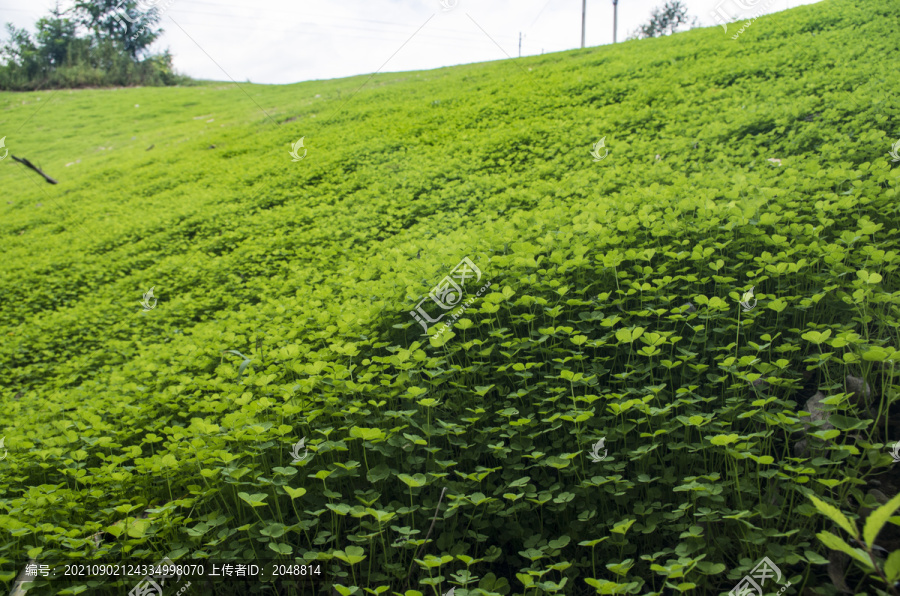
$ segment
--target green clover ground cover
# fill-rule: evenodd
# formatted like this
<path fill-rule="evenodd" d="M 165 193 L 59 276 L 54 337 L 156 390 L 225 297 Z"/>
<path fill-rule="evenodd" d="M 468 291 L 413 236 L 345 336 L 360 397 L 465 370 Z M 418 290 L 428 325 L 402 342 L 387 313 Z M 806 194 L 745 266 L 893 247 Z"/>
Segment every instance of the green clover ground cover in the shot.
<path fill-rule="evenodd" d="M 895 410 L 900 316 L 898 171 L 886 152 L 897 135 L 900 82 L 883 67 L 900 49 L 898 3 L 829 1 L 757 20 L 736 42 L 715 27 L 662 39 L 426 72 L 377 75 L 354 96 L 367 77 L 276 87 L 212 83 L 190 88 L 92 90 L 0 95 L 6 145 L 61 181 L 52 188 L 9 160 L 2 162 L 0 320 L 5 457 L 0 463 L 0 579 L 8 590 L 27 560 L 264 560 L 317 562 L 328 576 L 319 588 L 344 594 L 579 594 L 727 594 L 764 555 L 781 568 L 789 593 L 884 593 L 884 582 L 865 569 L 858 531 L 870 513 L 900 490 L 889 449 L 900 436 Z M 428 339 L 408 312 L 466 255 L 477 265 L 488 287 L 443 334 L 435 324 Z M 135 581 L 35 582 L 29 594 L 123 594 Z M 889 521 L 873 553 L 886 578 L 900 572 L 897 529 Z M 275 593 L 263 582 L 210 586 L 195 581 L 194 593 Z M 843 559 L 824 545 L 824 530 L 850 542 Z M 590 146 L 604 135 L 611 155 L 594 163 Z M 303 135 L 308 156 L 293 163 L 287 151 Z M 813 496 L 850 517 L 819 516 Z M 138 301 L 152 286 L 159 303 L 145 312 Z M 738 303 L 753 285 L 757 306 L 746 313 Z M 588 456 L 602 437 L 607 455 L 598 463 Z M 279 593 L 310 593 L 312 588 L 284 584 Z M 303 438 L 305 456 L 295 464 L 291 449 Z"/>

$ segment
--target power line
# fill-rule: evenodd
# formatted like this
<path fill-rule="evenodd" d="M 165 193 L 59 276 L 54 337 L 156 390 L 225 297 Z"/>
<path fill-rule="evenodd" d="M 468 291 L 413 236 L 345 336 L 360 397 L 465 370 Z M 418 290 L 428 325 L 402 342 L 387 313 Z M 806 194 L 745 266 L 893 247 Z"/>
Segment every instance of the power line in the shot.
<path fill-rule="evenodd" d="M 211 29 L 224 29 L 248 32 L 248 27 L 213 24 L 209 21 L 213 18 L 244 23 L 248 21 L 267 22 L 268 18 L 256 15 L 246 16 L 208 12 L 200 10 L 186 10 L 179 7 L 184 4 L 204 5 L 249 10 L 246 6 L 208 2 L 201 0 L 179 0 L 179 6 L 172 9 L 173 14 L 189 14 L 208 18 L 201 22 L 181 21 L 190 28 Z M 303 32 L 304 37 L 328 37 L 328 29 L 352 31 L 354 39 L 364 39 L 387 42 L 395 42 L 405 31 L 385 29 L 384 27 L 363 27 L 313 22 L 304 24 L 313 26 L 313 30 Z M 430 27 L 427 31 L 427 35 L 419 37 L 418 41 L 428 45 L 457 48 L 462 44 L 469 46 L 475 41 L 483 39 L 483 32 Z M 312 17 L 386 25 L 390 27 L 402 27 L 408 29 L 410 24 L 361 18 L 292 11 L 278 11 L 281 13 Z M 499 39 L 507 43 L 515 43 L 513 35 L 492 35 L 492 40 Z M 266 32 L 297 33 L 297 29 L 289 29 L 265 27 Z M 546 39 L 532 38 L 532 43 L 546 43 Z M 521 57 L 521 45 L 524 34 L 520 31 L 519 44 L 519 54 Z M 33 9 L 10 9 L 22 12 L 39 12 Z M 161 25 L 165 25 L 164 19 Z"/>
<path fill-rule="evenodd" d="M 534 20 L 529 26 L 529 29 L 534 26 L 534 25 L 552 0 L 547 0 L 543 7 Z"/>
<path fill-rule="evenodd" d="M 480 41 L 484 34 L 475 31 L 455 30 L 429 27 L 426 31 L 428 38 L 433 38 L 457 44 L 469 44 L 476 40 Z M 312 22 L 313 26 L 324 29 L 340 29 L 352 31 L 361 31 L 367 33 L 386 33 L 399 36 L 405 35 L 406 31 L 386 31 L 382 28 L 360 27 L 349 25 L 336 25 L 317 23 Z M 237 20 L 243 23 L 249 20 L 256 21 L 265 21 L 265 17 L 246 17 L 197 11 L 177 10 L 178 14 L 191 14 L 228 20 Z M 226 26 L 211 26 L 206 23 L 187 23 L 192 26 L 209 28 L 211 27 L 230 28 Z M 504 35 L 498 35 L 493 37 L 514 42 L 515 37 Z M 297 30 L 274 29 L 266 27 L 266 31 L 274 31 L 291 33 Z M 397 38 L 377 37 L 365 38 L 388 41 L 395 41 Z M 389 23 L 391 25 L 408 29 L 409 24 Z M 229 27 L 236 30 L 248 31 L 246 26 Z M 531 41 L 536 43 L 547 42 L 540 38 L 533 37 Z M 471 39 L 463 39 L 459 36 L 469 36 Z M 452 33 L 452 35 L 444 35 L 440 32 Z M 314 33 L 305 33 L 303 35 L 317 35 Z M 209 4 L 200 1 L 195 3 Z M 362 21 L 368 21 L 365 19 L 355 19 Z M 329 16 L 325 18 L 340 18 Z M 304 14 L 294 12 L 292 14 Z"/>
<path fill-rule="evenodd" d="M 39 9 L 16 9 L 12 8 L 0 7 L 3 11 L 18 12 L 22 12 L 35 13 L 42 14 Z"/>
<path fill-rule="evenodd" d="M 430 36 L 439 36 L 457 43 L 469 43 L 473 40 L 482 38 L 483 34 L 473 31 L 444 29 L 440 28 L 430 28 L 426 30 Z M 243 23 L 249 20 L 254 21 L 265 21 L 265 17 L 247 17 L 221 14 L 198 11 L 179 10 L 172 13 L 181 14 L 190 14 L 229 20 L 237 20 Z M 384 29 L 361 27 L 357 27 L 350 25 L 335 25 L 310 22 L 311 25 L 325 29 L 343 29 L 353 31 L 363 31 L 369 33 L 383 33 Z M 514 43 L 515 37 L 508 35 L 497 35 L 496 37 L 502 39 L 508 39 Z M 409 24 L 392 23 L 392 25 L 409 29 Z M 267 27 L 266 30 L 288 32 L 293 32 L 296 30 L 272 29 Z M 403 35 L 406 31 L 388 31 L 388 33 Z M 471 36 L 471 40 L 463 40 L 458 36 Z M 455 36 L 443 36 L 441 32 L 451 33 Z M 246 26 L 233 29 L 247 30 Z M 540 42 L 540 37 L 532 40 Z M 191 25 L 206 26 L 192 23 Z M 339 17 L 326 17 L 330 19 Z"/>
<path fill-rule="evenodd" d="M 338 15 L 292 11 L 279 10 L 279 13 L 347 21 L 355 21 L 401 27 L 408 29 L 411 25 L 407 23 L 392 22 Z M 208 17 L 245 21 L 249 20 L 260 21 L 268 20 L 266 18 L 257 16 L 240 16 L 175 8 L 172 13 L 193 14 Z M 457 30 L 435 27 L 429 27 L 428 31 L 434 35 L 444 32 L 453 34 L 457 37 L 443 37 L 459 43 L 467 43 L 457 36 L 463 35 L 481 39 L 482 34 L 474 31 Z M 242 10 L 255 10 L 244 6 L 208 2 L 201 0 L 179 0 L 179 4 L 198 4 L 231 8 Z M 382 31 L 377 29 L 344 25 L 332 25 L 317 23 L 312 23 L 316 26 L 326 28 L 356 31 L 363 31 L 369 33 Z M 40 15 L 40 9 L 2 9 L 14 11 L 34 13 Z M 511 35 L 497 35 L 493 37 L 508 39 L 512 41 L 516 38 Z M 397 31 L 397 35 L 403 35 L 404 31 Z M 273 31 L 292 32 L 283 29 Z M 387 38 L 370 38 L 388 40 Z M 199 26 L 197 23 L 191 26 Z"/>
<path fill-rule="evenodd" d="M 331 37 L 327 31 L 333 28 L 348 29 L 365 33 L 385 33 L 393 36 L 377 35 L 354 34 L 354 39 L 365 39 L 388 42 L 395 42 L 406 33 L 398 31 L 382 31 L 370 29 L 351 27 L 326 26 L 321 25 L 322 31 L 307 31 L 303 33 L 304 37 Z M 425 35 L 419 37 L 417 41 L 425 44 L 457 48 L 462 44 L 466 44 L 471 47 L 474 40 L 466 40 L 445 36 Z M 211 24 L 207 22 L 193 22 L 180 20 L 181 23 L 192 28 L 221 30 L 223 29 L 247 32 L 247 27 L 238 25 L 227 25 Z M 267 27 L 265 32 L 297 33 L 297 29 L 285 29 L 281 28 L 275 29 Z"/>
<path fill-rule="evenodd" d="M 344 21 L 357 21 L 406 27 L 411 27 L 410 23 L 404 23 L 392 22 L 339 15 L 332 15 L 317 13 L 278 10 L 280 14 L 292 14 L 313 17 L 326 18 Z M 202 0 L 180 0 L 178 4 L 201 4 L 219 7 L 227 7 L 245 10 L 255 10 L 245 6 L 241 6 L 211 2 L 207 2 Z M 432 31 L 442 31 L 454 33 L 462 33 L 468 35 L 479 35 L 475 32 L 463 31 L 434 27 L 428 27 Z M 203 13 L 195 11 L 189 11 L 179 10 L 179 12 L 194 12 L 194 14 L 203 14 L 213 16 L 226 16 L 213 13 Z"/>

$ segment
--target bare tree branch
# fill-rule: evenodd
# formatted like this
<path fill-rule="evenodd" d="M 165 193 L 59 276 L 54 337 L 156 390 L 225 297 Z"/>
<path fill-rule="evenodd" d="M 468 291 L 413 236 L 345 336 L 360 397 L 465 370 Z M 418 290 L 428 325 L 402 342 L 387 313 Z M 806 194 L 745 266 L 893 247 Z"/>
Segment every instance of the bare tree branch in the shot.
<path fill-rule="evenodd" d="M 58 184 L 58 182 L 47 175 L 40 169 L 24 158 L 18 158 L 11 154 L 12 159 L 18 162 L 35 171 L 45 179 L 49 183 L 54 184 Z"/>

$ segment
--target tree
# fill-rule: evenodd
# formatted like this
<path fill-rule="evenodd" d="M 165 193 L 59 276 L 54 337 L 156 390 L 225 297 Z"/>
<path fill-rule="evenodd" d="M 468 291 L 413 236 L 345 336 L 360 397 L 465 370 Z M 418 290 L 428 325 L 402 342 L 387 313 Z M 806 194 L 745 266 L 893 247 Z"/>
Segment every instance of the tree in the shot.
<path fill-rule="evenodd" d="M 683 25 L 695 26 L 699 24 L 696 18 L 689 18 L 686 6 L 679 0 L 668 0 L 661 8 L 657 7 L 653 11 L 649 22 L 640 26 L 628 39 L 641 39 L 665 36 L 674 33 Z"/>
<path fill-rule="evenodd" d="M 155 5 L 158 0 L 77 0 L 74 9 L 82 25 L 94 32 L 98 39 L 111 41 L 121 45 L 134 58 L 149 53 L 149 46 L 160 37 L 163 31 L 155 27 L 160 20 L 160 14 Z M 149 5 L 146 10 L 142 10 L 144 5 Z"/>
<path fill-rule="evenodd" d="M 9 68 L 14 68 L 23 78 L 33 79 L 41 75 L 44 69 L 40 57 L 40 50 L 26 29 L 16 29 L 10 22 L 6 26 L 9 39 L 0 51 L 0 55 Z"/>
<path fill-rule="evenodd" d="M 149 47 L 163 33 L 156 25 L 161 17 L 155 5 L 159 0 L 76 0 L 74 6 L 66 11 L 60 10 L 58 3 L 48 16 L 37 20 L 34 34 L 7 24 L 7 38 L 0 49 L 0 90 L 25 90 L 90 86 L 167 85 L 187 83 L 188 79 L 174 73 L 171 54 L 167 51 L 151 55 Z M 146 9 L 138 10 L 143 4 Z"/>
<path fill-rule="evenodd" d="M 36 37 L 38 49 L 42 62 L 51 69 L 64 65 L 77 43 L 77 23 L 64 16 L 64 11 L 60 11 L 58 1 L 49 18 L 42 18 L 37 21 L 36 26 L 37 30 Z"/>

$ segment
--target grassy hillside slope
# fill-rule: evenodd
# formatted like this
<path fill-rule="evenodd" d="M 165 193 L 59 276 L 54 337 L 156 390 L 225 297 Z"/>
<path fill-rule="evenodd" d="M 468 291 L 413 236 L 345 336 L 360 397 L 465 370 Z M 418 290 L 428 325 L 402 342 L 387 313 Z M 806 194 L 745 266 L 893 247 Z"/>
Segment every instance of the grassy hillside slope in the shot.
<path fill-rule="evenodd" d="M 899 133 L 900 80 L 888 65 L 900 54 L 900 3 L 888 0 L 829 0 L 755 21 L 736 41 L 716 27 L 653 40 L 485 64 L 276 87 L 214 83 L 192 88 L 88 90 L 0 95 L 0 129 L 12 154 L 29 158 L 61 183 L 53 187 L 8 158 L 0 162 L 4 190 L 0 208 L 0 388 L 6 456 L 0 463 L 0 579 L 8 589 L 28 561 L 276 560 L 317 562 L 326 577 L 314 588 L 348 594 L 480 594 L 727 594 L 764 556 L 775 562 L 790 593 L 834 594 L 839 581 L 859 595 L 884 585 L 824 547 L 817 532 L 849 536 L 813 507 L 812 493 L 858 521 L 900 490 L 889 449 L 900 433 L 889 406 L 898 399 L 900 169 L 887 153 Z M 482 274 L 463 287 L 468 306 L 449 330 L 434 324 L 427 339 L 409 312 L 467 256 Z M 33 581 L 31 594 L 125 594 L 138 582 L 130 580 Z M 314 593 L 309 585 L 233 584 L 213 586 L 195 580 L 187 594 Z M 891 523 L 878 537 L 878 564 L 900 545 L 900 534 Z M 295 163 L 287 152 L 301 136 L 309 154 Z M 597 163 L 589 152 L 601 136 L 610 154 Z M 738 303 L 752 285 L 758 305 L 745 313 Z M 138 304 L 151 286 L 158 301 L 151 311 Z"/>

